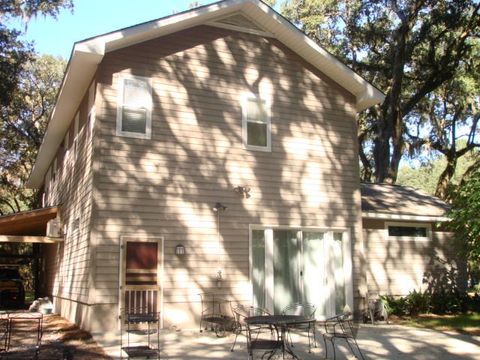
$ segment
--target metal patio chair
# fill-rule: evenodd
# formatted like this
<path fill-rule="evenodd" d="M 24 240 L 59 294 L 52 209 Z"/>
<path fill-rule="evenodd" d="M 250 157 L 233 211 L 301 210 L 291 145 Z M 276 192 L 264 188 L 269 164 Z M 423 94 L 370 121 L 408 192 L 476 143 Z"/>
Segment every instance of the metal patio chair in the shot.
<path fill-rule="evenodd" d="M 358 324 L 353 322 L 353 317 L 352 313 L 348 312 L 343 314 L 329 318 L 324 322 L 325 330 L 323 336 L 326 354 L 326 358 L 328 358 L 328 349 L 326 340 L 330 341 L 332 345 L 335 360 L 336 357 L 335 342 L 336 339 L 343 339 L 345 340 L 353 355 L 357 358 L 359 358 L 354 349 L 356 348 L 359 355 L 362 360 L 366 360 L 357 342 Z"/>
<path fill-rule="evenodd" d="M 245 323 L 245 327 L 247 340 L 247 347 L 248 359 L 253 359 L 253 353 L 258 351 L 263 352 L 261 359 L 268 355 L 267 359 L 271 359 L 278 349 L 283 352 L 284 348 L 284 343 L 283 339 L 279 336 L 278 329 L 274 327 L 267 325 L 250 325 L 247 323 Z"/>
<path fill-rule="evenodd" d="M 2 355 L 6 353 L 7 352 L 9 348 L 10 332 L 10 323 L 9 319 L 6 317 L 4 318 L 0 318 L 0 359 L 2 359 Z"/>
<path fill-rule="evenodd" d="M 366 300 L 367 304 L 366 308 L 363 315 L 363 319 L 364 323 L 371 321 L 371 324 L 374 325 L 375 321 L 381 320 L 386 321 L 387 325 L 389 323 L 387 306 L 385 302 L 379 294 L 378 292 L 368 292 Z"/>
<path fill-rule="evenodd" d="M 243 332 L 247 331 L 245 320 L 245 318 L 253 316 L 258 316 L 271 315 L 268 311 L 262 308 L 258 308 L 250 306 L 246 306 L 242 304 L 234 304 L 236 305 L 231 304 L 231 309 L 234 316 L 234 328 L 235 338 L 230 351 L 233 352 L 235 347 L 238 335 Z M 254 328 L 254 326 L 250 326 L 250 328 Z"/>
<path fill-rule="evenodd" d="M 215 333 L 217 337 L 224 337 L 227 330 L 231 330 L 233 325 L 234 319 L 226 314 L 229 301 L 224 299 L 220 296 L 212 293 L 200 293 L 201 307 L 200 328 L 200 332 L 202 332 L 210 327 Z"/>
<path fill-rule="evenodd" d="M 9 323 L 8 356 L 16 359 L 19 354 L 22 358 L 26 358 L 26 352 L 33 352 L 33 358 L 38 360 L 43 332 L 43 315 L 40 313 L 11 313 L 8 317 Z M 11 351 L 13 347 L 14 351 Z"/>
<path fill-rule="evenodd" d="M 306 319 L 313 320 L 315 319 L 316 305 L 307 302 L 301 303 L 299 302 L 289 305 L 282 310 L 282 315 L 293 315 L 304 316 Z M 306 330 L 309 342 L 309 352 L 311 352 L 311 341 L 310 332 L 313 336 L 313 341 L 314 347 L 317 347 L 316 342 L 316 337 L 315 322 L 308 322 L 310 323 L 300 324 L 289 326 L 289 330 L 290 329 Z M 287 335 L 289 337 L 290 345 L 293 347 L 290 330 Z"/>

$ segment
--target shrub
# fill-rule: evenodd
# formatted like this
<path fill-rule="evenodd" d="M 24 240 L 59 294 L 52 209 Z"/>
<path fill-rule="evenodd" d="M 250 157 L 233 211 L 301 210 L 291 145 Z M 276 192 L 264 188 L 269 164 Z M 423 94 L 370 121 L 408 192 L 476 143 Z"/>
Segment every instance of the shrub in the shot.
<path fill-rule="evenodd" d="M 446 290 L 442 289 L 440 290 L 436 290 L 431 296 L 432 312 L 438 314 L 446 314 L 463 313 L 468 311 L 475 307 L 473 299 L 466 293 L 460 292 L 456 290 Z"/>
<path fill-rule="evenodd" d="M 471 297 L 466 293 L 455 290 L 450 290 L 440 289 L 431 294 L 426 292 L 424 293 L 415 290 L 411 292 L 406 296 L 402 297 L 395 297 L 391 295 L 385 295 L 381 296 L 381 300 L 385 303 L 388 314 L 399 316 L 403 316 L 407 315 L 414 316 L 424 313 L 432 313 L 441 315 L 448 314 L 465 313 L 469 311 L 480 312 L 480 294 L 475 294 Z"/>
<path fill-rule="evenodd" d="M 392 314 L 398 316 L 403 316 L 407 314 L 407 303 L 405 298 L 403 297 L 395 298 L 394 296 L 390 295 L 385 295 L 380 297 L 386 306 L 387 311 L 389 315 Z"/>
<path fill-rule="evenodd" d="M 409 293 L 406 297 L 407 309 L 407 313 L 414 316 L 422 313 L 426 313 L 430 312 L 430 306 L 431 298 L 429 294 L 427 293 L 418 292 L 415 290 Z"/>

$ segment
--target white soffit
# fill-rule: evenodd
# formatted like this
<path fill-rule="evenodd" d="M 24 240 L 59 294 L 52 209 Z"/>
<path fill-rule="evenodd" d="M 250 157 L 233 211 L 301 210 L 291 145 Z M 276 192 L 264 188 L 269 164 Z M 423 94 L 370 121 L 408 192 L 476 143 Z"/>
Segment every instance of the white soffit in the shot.
<path fill-rule="evenodd" d="M 356 109 L 360 111 L 383 101 L 384 95 L 377 89 L 317 44 L 271 8 L 259 0 L 227 0 L 127 28 L 75 43 L 62 85 L 34 166 L 29 179 L 25 185 L 31 188 L 37 188 L 42 185 L 44 175 L 59 146 L 92 79 L 105 53 L 123 48 L 202 24 L 207 24 L 236 13 L 245 15 L 291 49 L 356 97 Z"/>

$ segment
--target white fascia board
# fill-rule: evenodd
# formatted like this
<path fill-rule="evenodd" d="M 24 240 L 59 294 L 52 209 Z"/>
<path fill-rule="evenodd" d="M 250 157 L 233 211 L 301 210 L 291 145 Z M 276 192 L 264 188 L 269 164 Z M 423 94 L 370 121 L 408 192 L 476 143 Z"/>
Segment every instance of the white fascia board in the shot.
<path fill-rule="evenodd" d="M 27 188 L 39 188 L 43 183 L 43 178 L 65 135 L 85 93 L 97 69 L 97 66 L 103 57 L 101 54 L 83 51 L 75 46 L 54 108 L 50 117 L 47 129 L 38 153 L 37 158 L 29 178 L 25 185 Z"/>
<path fill-rule="evenodd" d="M 405 214 L 390 214 L 375 212 L 362 212 L 362 218 L 365 219 L 388 220 L 416 221 L 421 222 L 447 222 L 451 220 L 448 217 L 442 216 L 413 215 Z"/>

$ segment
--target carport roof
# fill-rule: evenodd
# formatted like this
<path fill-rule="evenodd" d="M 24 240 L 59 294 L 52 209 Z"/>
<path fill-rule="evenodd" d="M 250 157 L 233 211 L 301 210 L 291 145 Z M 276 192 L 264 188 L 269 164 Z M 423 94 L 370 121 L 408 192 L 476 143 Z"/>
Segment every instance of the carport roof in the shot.
<path fill-rule="evenodd" d="M 47 222 L 57 216 L 58 207 L 55 206 L 33 210 L 21 212 L 3 216 L 0 217 L 0 235 L 7 235 L 28 237 L 36 237 L 40 236 L 44 237 L 46 233 Z"/>

